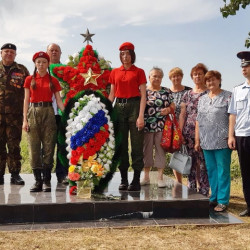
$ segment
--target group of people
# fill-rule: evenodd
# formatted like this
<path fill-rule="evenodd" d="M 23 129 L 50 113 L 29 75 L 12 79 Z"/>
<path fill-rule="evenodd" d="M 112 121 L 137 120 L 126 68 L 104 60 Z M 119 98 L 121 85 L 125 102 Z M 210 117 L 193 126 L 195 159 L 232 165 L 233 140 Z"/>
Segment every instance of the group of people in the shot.
<path fill-rule="evenodd" d="M 208 197 L 211 187 L 210 206 L 217 212 L 222 212 L 226 210 L 229 203 L 230 193 L 230 174 L 231 154 L 232 150 L 237 149 L 242 173 L 244 195 L 248 207 L 239 216 L 250 216 L 250 189 L 248 160 L 250 151 L 249 101 L 250 95 L 250 50 L 236 54 L 241 60 L 242 73 L 246 79 L 245 83 L 235 87 L 232 93 L 221 88 L 221 73 L 215 70 L 208 70 L 204 64 L 199 63 L 192 68 L 190 75 L 195 85 L 192 89 L 182 84 L 183 74 L 182 70 L 177 67 L 170 70 L 169 78 L 173 85 L 169 88 L 161 86 L 162 79 L 164 75 L 162 68 L 154 67 L 149 74 L 149 83 L 146 87 L 146 77 L 144 71 L 134 65 L 135 59 L 134 44 L 126 42 L 119 47 L 122 66 L 112 71 L 110 77 L 111 89 L 109 97 L 110 101 L 115 103 L 119 115 L 117 125 L 123 136 L 121 148 L 121 160 L 120 164 L 121 182 L 118 190 L 139 191 L 142 185 L 150 185 L 150 169 L 155 166 L 158 170 L 158 188 L 166 187 L 163 177 L 163 171 L 166 165 L 166 153 L 160 145 L 165 119 L 168 114 L 174 113 L 178 121 L 183 137 L 182 143 L 186 146 L 188 154 L 192 157 L 192 164 L 191 171 L 188 177 L 188 187 Z M 128 170 L 129 166 L 128 141 L 130 137 L 132 166 L 134 173 L 132 183 L 128 183 Z M 182 183 L 182 177 L 180 173 L 174 172 L 177 181 Z M 140 179 L 140 174 L 144 167 L 144 178 Z"/>
<path fill-rule="evenodd" d="M 182 84 L 183 72 L 180 68 L 176 67 L 169 71 L 169 78 L 172 83 L 170 88 L 161 86 L 164 74 L 161 68 L 153 67 L 149 74 L 149 82 L 148 86 L 144 70 L 135 66 L 136 57 L 134 45 L 128 41 L 119 46 L 121 66 L 112 70 L 109 79 L 110 86 L 109 101 L 115 102 L 114 106 L 118 111 L 117 128 L 122 134 L 119 169 L 121 176 L 119 190 L 140 191 L 142 185 L 150 184 L 150 169 L 155 166 L 158 170 L 158 187 L 162 188 L 166 186 L 163 176 L 163 172 L 166 165 L 166 153 L 160 145 L 165 119 L 170 113 L 175 114 L 183 135 L 182 143 L 186 146 L 188 154 L 192 157 L 192 164 L 191 171 L 188 177 L 188 187 L 208 197 L 211 187 L 210 204 L 218 212 L 224 211 L 228 206 L 230 194 L 230 173 L 231 151 L 237 149 L 241 168 L 244 194 L 248 208 L 239 215 L 244 216 L 250 216 L 250 189 L 248 160 L 250 151 L 249 101 L 250 95 L 250 52 L 246 51 L 236 54 L 241 60 L 242 73 L 247 80 L 243 84 L 236 86 L 232 93 L 221 88 L 221 74 L 215 70 L 208 70 L 204 64 L 200 63 L 192 67 L 190 75 L 194 85 L 193 89 Z M 49 67 L 50 63 L 60 63 L 61 49 L 57 44 L 48 45 L 47 52 L 40 51 L 34 54 L 33 59 L 35 66 L 32 76 L 23 65 L 15 63 L 16 48 L 14 44 L 8 43 L 1 46 L 0 77 L 0 184 L 4 184 L 4 177 L 6 162 L 11 176 L 11 184 L 23 185 L 24 181 L 19 174 L 21 167 L 20 143 L 22 127 L 28 134 L 31 156 L 31 165 L 36 181 L 29 191 L 33 192 L 42 191 L 47 192 L 51 190 L 50 181 L 57 130 L 56 124 L 60 124 L 60 117 L 57 112 L 58 107 L 63 112 L 64 107 L 59 93 L 61 89 L 59 81 L 50 75 Z M 129 155 L 129 139 L 131 146 L 132 167 L 134 171 L 132 182 L 128 183 Z M 56 171 L 59 182 L 64 182 L 68 171 L 58 165 Z M 182 183 L 182 175 L 174 170 L 176 181 Z M 144 168 L 144 178 L 139 178 Z M 56 104 L 53 110 L 53 97 Z"/>
<path fill-rule="evenodd" d="M 50 75 L 49 66 L 52 63 L 60 63 L 61 49 L 57 44 L 50 44 L 47 48 L 47 52 L 40 51 L 34 54 L 32 59 L 35 66 L 33 74 L 31 76 L 26 67 L 15 62 L 16 52 L 17 48 L 13 43 L 8 43 L 1 46 L 0 77 L 0 160 L 0 185 L 4 184 L 4 178 L 6 163 L 11 174 L 11 184 L 22 185 L 26 184 L 20 175 L 21 165 L 21 155 L 20 144 L 22 133 L 22 129 L 26 131 L 28 136 L 30 156 L 30 164 L 34 174 L 35 179 L 35 183 L 29 191 L 34 192 L 42 191 L 47 192 L 51 191 L 51 171 L 53 166 L 54 158 L 53 160 L 55 146 L 57 139 L 57 125 L 61 121 L 57 111 L 59 107 L 62 112 L 65 109 L 59 93 L 61 86 L 57 79 Z M 57 158 L 56 170 L 58 182 L 64 182 L 67 175 L 67 171 L 61 164 Z"/>

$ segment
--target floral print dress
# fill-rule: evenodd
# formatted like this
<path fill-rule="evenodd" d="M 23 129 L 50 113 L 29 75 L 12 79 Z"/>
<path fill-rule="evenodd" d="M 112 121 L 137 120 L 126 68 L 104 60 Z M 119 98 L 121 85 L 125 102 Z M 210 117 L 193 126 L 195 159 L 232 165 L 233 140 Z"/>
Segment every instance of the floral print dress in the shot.
<path fill-rule="evenodd" d="M 176 92 L 174 92 L 170 90 L 170 94 L 171 92 L 173 99 L 174 104 L 175 102 L 175 113 L 177 121 L 179 121 L 179 117 L 181 110 L 180 103 L 181 105 L 183 95 L 189 90 L 191 90 L 191 88 L 186 86 L 184 86 L 184 89 L 180 91 Z"/>
<path fill-rule="evenodd" d="M 196 190 L 200 193 L 204 195 L 208 196 L 209 192 L 209 184 L 207 172 L 205 164 L 204 156 L 202 151 L 197 152 L 194 150 L 195 140 L 195 126 L 197 114 L 198 103 L 200 96 L 201 96 L 207 93 L 207 91 L 200 93 L 196 93 L 192 90 L 188 90 L 183 96 L 182 100 L 186 105 L 186 118 L 183 129 L 182 133 L 186 142 L 188 153 L 192 158 L 192 165 L 190 174 L 188 176 L 188 187 Z M 197 188 L 197 180 L 201 186 Z"/>
<path fill-rule="evenodd" d="M 144 132 L 159 132 L 163 131 L 164 125 L 166 118 L 166 116 L 160 114 L 162 109 L 171 106 L 169 105 L 173 102 L 173 98 L 171 94 L 169 89 L 165 87 L 160 87 L 162 88 L 158 91 L 154 91 L 147 89 L 146 92 L 146 106 L 144 116 L 145 123 Z"/>

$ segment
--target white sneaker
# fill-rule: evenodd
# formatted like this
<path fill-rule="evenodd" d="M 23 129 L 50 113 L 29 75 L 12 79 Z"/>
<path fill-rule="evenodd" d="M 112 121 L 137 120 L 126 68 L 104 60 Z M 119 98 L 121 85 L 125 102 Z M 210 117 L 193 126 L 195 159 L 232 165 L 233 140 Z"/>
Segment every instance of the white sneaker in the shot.
<path fill-rule="evenodd" d="M 166 182 L 163 180 L 158 180 L 158 186 L 159 188 L 163 188 L 166 187 Z"/>
<path fill-rule="evenodd" d="M 150 180 L 147 180 L 143 179 L 140 183 L 141 186 L 150 185 Z"/>

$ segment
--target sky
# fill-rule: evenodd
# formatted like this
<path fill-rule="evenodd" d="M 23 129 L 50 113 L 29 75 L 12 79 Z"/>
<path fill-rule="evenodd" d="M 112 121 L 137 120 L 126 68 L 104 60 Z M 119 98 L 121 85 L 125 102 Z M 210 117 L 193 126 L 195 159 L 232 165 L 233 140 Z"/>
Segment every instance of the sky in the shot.
<path fill-rule="evenodd" d="M 182 84 L 193 87 L 193 83 L 190 74 L 191 68 L 201 61 L 211 70 L 218 70 L 222 75 L 222 88 L 232 91 L 233 87 L 243 82 L 244 78 L 241 73 L 240 62 L 236 55 L 239 51 L 250 50 L 244 47 L 245 40 L 250 30 L 250 6 L 240 10 L 236 16 L 231 16 L 226 19 L 221 16 L 220 9 L 224 4 L 223 0 L 128 0 L 124 1 L 114 0 L 6 0 L 0 0 L 0 46 L 8 42 L 14 43 L 17 47 L 17 54 L 16 61 L 26 66 L 31 73 L 35 69 L 31 58 L 36 51 L 45 51 L 49 43 L 58 43 L 62 50 L 62 64 L 67 60 L 68 56 L 80 51 L 85 46 L 83 34 L 88 28 L 90 32 L 96 34 L 92 37 L 93 43 L 90 43 L 99 54 L 112 63 L 113 68 L 120 66 L 119 47 L 123 42 L 129 41 L 135 45 L 136 61 L 135 65 L 145 70 L 147 77 L 152 66 L 157 66 L 163 69 L 165 75 L 162 82 L 163 86 L 170 87 L 171 83 L 168 77 L 168 72 L 174 67 L 179 67 L 185 72 Z"/>

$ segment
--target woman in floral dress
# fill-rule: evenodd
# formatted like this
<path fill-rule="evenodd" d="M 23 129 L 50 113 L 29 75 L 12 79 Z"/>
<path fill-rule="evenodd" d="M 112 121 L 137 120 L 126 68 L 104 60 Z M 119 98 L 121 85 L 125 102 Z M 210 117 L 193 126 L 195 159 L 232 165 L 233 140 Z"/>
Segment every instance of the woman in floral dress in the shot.
<path fill-rule="evenodd" d="M 180 128 L 182 129 L 183 138 L 183 142 L 187 147 L 188 153 L 192 158 L 192 165 L 190 174 L 188 176 L 188 187 L 195 190 L 203 195 L 208 196 L 209 192 L 209 184 L 207 172 L 205 164 L 204 156 L 202 151 L 198 152 L 194 150 L 195 140 L 195 126 L 197 114 L 197 110 L 199 98 L 203 95 L 207 93 L 207 89 L 205 83 L 205 75 L 208 70 L 204 64 L 200 63 L 191 69 L 191 77 L 195 85 L 193 89 L 186 92 L 182 99 L 181 107 L 181 111 L 179 119 Z"/>
<path fill-rule="evenodd" d="M 161 86 L 162 79 L 164 75 L 162 69 L 155 67 L 150 71 L 149 78 L 150 83 L 147 87 L 146 94 L 146 105 L 144 117 L 145 121 L 144 136 L 144 144 L 143 148 L 144 158 L 144 178 L 141 182 L 141 185 L 146 185 L 150 184 L 149 173 L 151 167 L 156 167 L 158 170 L 158 179 L 157 183 L 160 188 L 166 187 L 166 184 L 163 178 L 163 174 L 166 163 L 166 153 L 160 144 L 166 116 L 174 110 L 175 106 L 169 89 Z"/>
<path fill-rule="evenodd" d="M 175 103 L 175 113 L 177 121 L 179 121 L 179 117 L 181 109 L 181 103 L 183 95 L 189 90 L 192 88 L 182 85 L 183 74 L 184 76 L 182 69 L 175 67 L 169 71 L 169 79 L 171 80 L 172 84 L 172 85 L 170 88 L 170 93 L 171 93 L 173 98 L 174 98 L 173 102 Z M 177 172 L 176 170 L 173 170 L 173 172 L 177 181 L 180 183 L 182 183 L 182 174 Z"/>

